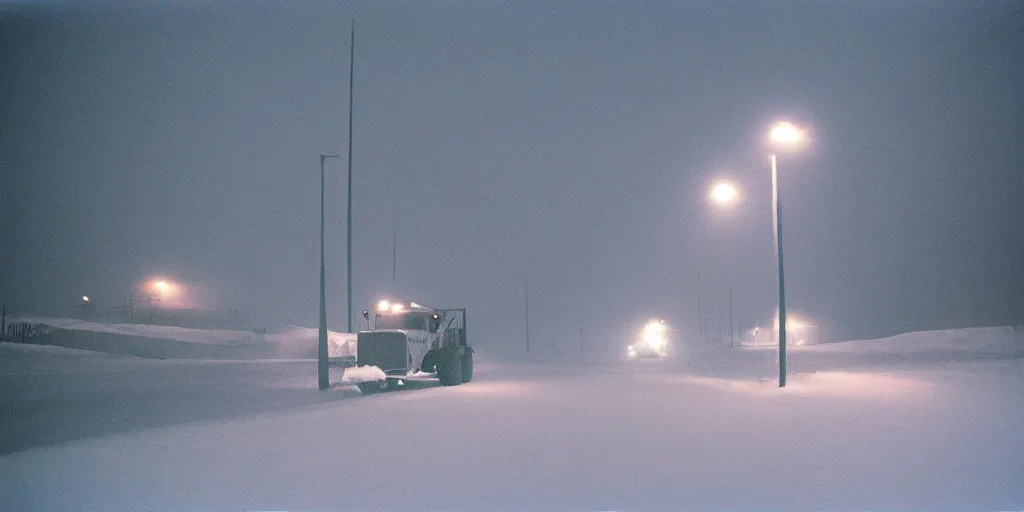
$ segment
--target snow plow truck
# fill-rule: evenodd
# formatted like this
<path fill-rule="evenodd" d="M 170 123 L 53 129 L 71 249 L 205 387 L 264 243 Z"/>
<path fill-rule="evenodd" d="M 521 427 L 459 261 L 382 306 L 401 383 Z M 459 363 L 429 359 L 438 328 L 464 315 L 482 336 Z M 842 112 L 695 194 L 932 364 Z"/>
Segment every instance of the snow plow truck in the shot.
<path fill-rule="evenodd" d="M 355 383 L 363 394 L 406 388 L 424 381 L 439 381 L 442 386 L 452 386 L 470 382 L 473 375 L 473 350 L 466 341 L 466 308 L 437 309 L 414 303 L 391 302 L 385 300 L 377 304 L 371 329 L 357 333 L 356 354 L 356 367 L 352 373 L 357 375 L 363 367 L 375 367 L 381 370 L 374 379 Z M 364 318 L 370 323 L 369 312 L 364 310 Z"/>

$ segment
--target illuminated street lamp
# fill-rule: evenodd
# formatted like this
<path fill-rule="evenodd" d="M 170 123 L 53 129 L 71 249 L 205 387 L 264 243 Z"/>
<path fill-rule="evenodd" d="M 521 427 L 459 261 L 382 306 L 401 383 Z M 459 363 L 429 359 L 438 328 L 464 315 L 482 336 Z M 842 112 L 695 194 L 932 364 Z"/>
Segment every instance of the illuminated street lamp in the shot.
<path fill-rule="evenodd" d="M 152 302 L 157 301 L 167 305 L 177 304 L 184 297 L 185 289 L 181 284 L 164 278 L 154 278 L 144 282 L 141 286 L 142 291 L 146 294 L 145 300 Z"/>
<path fill-rule="evenodd" d="M 83 317 L 88 320 L 92 319 L 93 305 L 90 301 L 89 296 L 83 295 L 81 299 L 83 300 L 80 305 L 82 309 Z"/>
<path fill-rule="evenodd" d="M 786 357 L 786 334 L 787 330 L 786 319 L 783 251 L 782 222 L 782 204 L 779 191 L 779 182 L 777 170 L 777 156 L 774 150 L 770 156 L 771 171 L 772 177 L 774 236 L 777 253 L 778 275 L 778 313 L 779 321 L 778 325 L 779 355 L 779 387 L 785 387 L 787 366 Z M 805 141 L 804 131 L 791 123 L 787 122 L 780 122 L 772 127 L 770 134 L 770 140 L 774 149 L 796 149 Z"/>
<path fill-rule="evenodd" d="M 770 134 L 771 141 L 775 144 L 793 146 L 799 145 L 804 141 L 805 137 L 803 130 L 788 122 L 781 122 L 772 127 Z"/>
<path fill-rule="evenodd" d="M 710 198 L 715 202 L 719 204 L 727 204 L 732 202 L 738 198 L 738 190 L 731 184 L 724 182 L 718 182 L 712 189 L 710 193 Z"/>

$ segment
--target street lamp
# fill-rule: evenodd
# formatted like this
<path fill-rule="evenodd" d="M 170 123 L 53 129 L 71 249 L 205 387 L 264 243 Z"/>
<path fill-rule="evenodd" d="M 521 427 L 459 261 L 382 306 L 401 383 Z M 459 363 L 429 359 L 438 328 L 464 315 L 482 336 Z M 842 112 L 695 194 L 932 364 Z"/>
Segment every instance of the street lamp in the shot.
<path fill-rule="evenodd" d="M 91 301 L 89 296 L 83 295 L 81 298 L 82 301 L 80 305 L 83 313 L 83 317 L 87 320 L 91 320 L 92 318 L 93 305 Z"/>
<path fill-rule="evenodd" d="M 717 203 L 722 205 L 730 203 L 738 198 L 738 191 L 733 185 L 726 182 L 718 182 L 712 189 L 709 195 L 712 200 Z"/>
<path fill-rule="evenodd" d="M 320 286 L 319 301 L 319 325 L 318 348 L 318 386 L 321 391 L 329 388 L 328 345 L 326 307 L 325 270 L 324 230 L 325 226 L 324 204 L 325 192 L 325 159 L 330 158 L 339 158 L 339 155 L 320 154 L 321 185 L 320 218 L 320 271 L 319 282 Z"/>
<path fill-rule="evenodd" d="M 779 387 L 785 387 L 787 366 L 786 355 L 786 319 L 782 227 L 782 204 L 779 191 L 779 183 L 777 169 L 777 154 L 773 151 L 770 156 L 772 180 L 773 202 L 774 237 L 777 253 L 778 275 L 778 302 L 779 318 L 778 329 L 779 351 Z M 770 134 L 770 140 L 774 148 L 796 148 L 806 139 L 803 130 L 788 122 L 781 122 L 772 127 Z"/>
<path fill-rule="evenodd" d="M 803 130 L 788 122 L 781 122 L 772 127 L 770 134 L 771 139 L 774 144 L 793 146 L 802 143 L 805 137 Z"/>

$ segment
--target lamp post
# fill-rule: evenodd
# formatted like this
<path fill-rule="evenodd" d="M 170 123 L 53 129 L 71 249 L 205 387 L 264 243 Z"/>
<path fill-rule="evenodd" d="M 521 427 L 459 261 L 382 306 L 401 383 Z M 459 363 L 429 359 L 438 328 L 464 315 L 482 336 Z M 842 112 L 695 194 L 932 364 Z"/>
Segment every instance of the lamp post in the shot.
<path fill-rule="evenodd" d="M 349 107 L 348 124 L 348 161 L 347 184 L 347 230 L 346 234 L 347 254 L 346 276 L 347 280 L 347 332 L 353 333 L 352 304 L 352 187 L 353 109 L 354 63 L 354 45 L 355 39 L 354 20 L 351 29 L 350 58 Z"/>
<path fill-rule="evenodd" d="M 786 387 L 787 368 L 786 350 L 787 346 L 785 290 L 782 227 L 782 205 L 779 188 L 779 179 L 777 169 L 777 154 L 773 151 L 770 155 L 770 161 L 772 184 L 773 234 L 776 249 L 778 286 L 778 324 L 779 360 L 779 387 Z M 804 131 L 791 123 L 781 122 L 772 127 L 769 138 L 773 147 L 782 147 L 795 148 L 805 141 Z M 712 201 L 721 205 L 731 204 L 738 196 L 737 188 L 726 182 L 719 182 L 711 190 L 709 196 Z"/>
<path fill-rule="evenodd" d="M 318 389 L 323 390 L 329 388 L 328 345 L 326 302 L 325 269 L 325 252 L 324 245 L 325 215 L 324 211 L 325 193 L 325 159 L 330 158 L 338 158 L 338 155 L 320 154 L 320 182 L 321 186 L 320 209 L 320 263 L 319 286 L 319 325 L 318 348 Z"/>
<path fill-rule="evenodd" d="M 786 318 L 782 229 L 782 208 L 778 185 L 777 166 L 777 155 L 773 152 L 770 157 L 771 166 L 773 201 L 773 233 L 777 256 L 778 308 L 778 317 L 779 367 L 779 387 L 785 387 L 787 370 L 786 349 Z"/>
<path fill-rule="evenodd" d="M 778 309 L 779 315 L 778 330 L 779 352 L 779 387 L 786 387 L 787 361 L 786 356 L 787 342 L 786 337 L 787 331 L 785 297 L 782 222 L 782 206 L 777 168 L 777 156 L 774 151 L 770 156 L 772 183 L 773 201 L 774 237 L 777 255 L 778 275 Z M 782 122 L 775 125 L 770 132 L 770 140 L 774 146 L 795 146 L 802 142 L 804 138 L 803 131 L 791 123 Z"/>

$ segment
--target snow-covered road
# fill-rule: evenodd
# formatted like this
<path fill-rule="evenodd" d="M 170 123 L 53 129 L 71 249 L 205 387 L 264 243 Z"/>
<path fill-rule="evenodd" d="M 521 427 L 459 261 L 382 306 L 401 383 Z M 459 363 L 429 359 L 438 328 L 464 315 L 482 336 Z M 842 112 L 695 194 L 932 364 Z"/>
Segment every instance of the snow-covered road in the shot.
<path fill-rule="evenodd" d="M 356 390 L 327 394 L 310 393 L 309 386 L 315 384 L 316 362 L 307 360 L 242 361 L 163 361 L 118 357 L 86 352 L 84 356 L 56 347 L 38 347 L 50 350 L 46 357 L 34 357 L 8 350 L 0 350 L 0 415 L 5 419 L 0 434 L 0 454 L 78 439 L 200 420 L 224 420 L 266 412 L 288 410 L 358 395 Z"/>
<path fill-rule="evenodd" d="M 278 373 L 263 388 L 295 389 L 314 397 L 301 404 L 105 436 L 0 456 L 0 510 L 108 509 L 133 510 L 345 509 L 350 510 L 678 510 L 682 509 L 779 510 L 1003 510 L 1024 508 L 1024 365 L 1020 359 L 987 358 L 931 364 L 901 362 L 889 367 L 793 372 L 790 386 L 780 391 L 770 379 L 770 359 L 749 351 L 732 363 L 692 360 L 685 364 L 552 366 L 481 364 L 473 384 L 363 397 L 346 386 L 318 394 L 311 379 Z M 222 363 L 162 362 L 168 365 L 217 368 Z M 241 389 L 260 379 L 231 378 Z M 279 369 L 289 363 L 244 363 Z M 805 364 L 817 357 L 805 350 Z"/>

